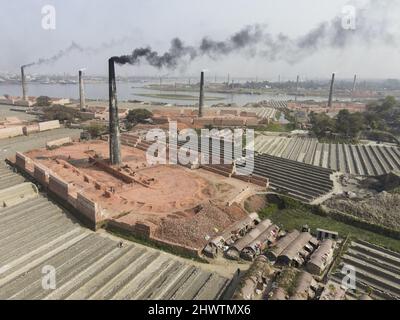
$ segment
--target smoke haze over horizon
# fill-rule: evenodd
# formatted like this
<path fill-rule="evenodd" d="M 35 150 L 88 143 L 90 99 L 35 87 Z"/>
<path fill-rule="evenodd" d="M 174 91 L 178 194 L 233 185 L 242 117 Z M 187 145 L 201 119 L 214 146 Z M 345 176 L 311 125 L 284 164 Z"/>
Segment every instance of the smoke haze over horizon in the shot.
<path fill-rule="evenodd" d="M 86 29 L 79 29 L 69 26 L 70 31 L 65 30 L 65 19 L 73 13 L 58 1 L 53 1 L 57 11 L 57 29 L 50 31 L 37 30 L 45 39 L 38 37 L 25 41 L 18 41 L 21 30 L 15 29 L 15 36 L 9 22 L 9 16 L 0 17 L 1 28 L 12 31 L 0 37 L 9 44 L 1 55 L 5 55 L 0 62 L 0 70 L 14 71 L 26 62 L 35 61 L 26 65 L 33 68 L 31 72 L 71 72 L 86 64 L 91 73 L 105 73 L 108 58 L 114 56 L 117 63 L 134 65 L 135 73 L 154 75 L 171 70 L 178 75 L 194 73 L 206 67 L 213 74 L 224 75 L 228 72 L 239 77 L 267 75 L 274 78 L 279 74 L 287 78 L 301 73 L 309 77 L 328 76 L 331 71 L 348 76 L 357 72 L 365 77 L 400 77 L 400 68 L 396 63 L 399 52 L 400 34 L 395 14 L 400 2 L 396 0 L 344 2 L 328 4 L 327 0 L 302 0 L 302 16 L 294 14 L 299 5 L 283 0 L 279 5 L 271 1 L 248 1 L 248 6 L 240 12 L 233 10 L 243 0 L 238 0 L 225 9 L 224 18 L 202 14 L 208 9 L 205 3 L 216 9 L 224 10 L 221 5 L 203 1 L 205 8 L 201 7 L 197 0 L 192 1 L 192 7 L 188 8 L 182 1 L 172 0 L 169 7 L 157 0 L 150 0 L 148 4 L 132 4 L 128 1 L 120 0 L 125 6 L 114 6 L 101 0 L 102 5 L 98 5 L 89 17 L 80 11 L 74 23 Z M 127 20 L 120 10 L 134 6 L 145 16 L 151 9 L 159 8 L 159 12 L 154 12 L 151 21 L 155 28 L 149 30 L 142 18 Z M 351 3 L 356 9 L 356 30 L 347 30 L 342 27 L 342 8 Z M 192 21 L 169 24 L 165 23 L 166 18 L 161 16 L 167 7 L 173 15 L 190 17 Z M 33 1 L 28 5 L 25 0 L 20 1 L 26 5 L 39 7 L 37 20 L 41 20 L 40 9 L 44 1 Z M 93 0 L 82 5 L 72 0 L 70 8 L 93 7 Z M 118 71 L 123 75 L 132 74 L 132 68 L 124 68 Z M 100 28 L 94 37 L 90 37 L 94 24 Z M 262 19 L 258 8 L 264 7 L 266 18 Z M 108 31 L 103 26 L 106 22 L 105 18 L 112 22 Z M 96 13 L 97 25 L 91 17 Z M 225 6 L 230 2 L 224 1 Z M 118 55 L 125 52 L 132 53 Z"/>

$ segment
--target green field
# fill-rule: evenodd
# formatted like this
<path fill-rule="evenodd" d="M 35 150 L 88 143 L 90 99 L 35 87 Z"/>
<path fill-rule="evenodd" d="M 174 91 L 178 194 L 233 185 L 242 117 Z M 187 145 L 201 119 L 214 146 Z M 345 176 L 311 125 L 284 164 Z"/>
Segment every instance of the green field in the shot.
<path fill-rule="evenodd" d="M 343 223 L 330 218 L 317 215 L 304 208 L 297 208 L 295 209 L 291 208 L 279 210 L 276 204 L 271 204 L 263 210 L 261 210 L 260 215 L 263 219 L 267 218 L 287 230 L 297 229 L 301 229 L 302 226 L 307 224 L 314 232 L 318 228 L 330 230 L 338 232 L 340 237 L 345 238 L 348 234 L 349 237 L 363 240 L 382 246 L 395 251 L 400 251 L 400 241 L 392 238 L 388 237 Z"/>

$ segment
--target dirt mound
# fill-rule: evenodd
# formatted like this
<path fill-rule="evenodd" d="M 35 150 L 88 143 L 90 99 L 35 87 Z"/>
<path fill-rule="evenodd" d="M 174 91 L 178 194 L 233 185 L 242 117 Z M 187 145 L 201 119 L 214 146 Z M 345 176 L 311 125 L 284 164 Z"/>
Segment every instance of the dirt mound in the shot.
<path fill-rule="evenodd" d="M 226 228 L 237 220 L 239 213 L 237 212 L 233 215 L 220 209 L 212 204 L 208 203 L 201 205 L 201 209 L 193 216 L 177 220 L 172 218 L 168 218 L 162 219 L 159 227 L 156 232 L 156 236 L 162 239 L 192 247 L 199 248 L 207 244 L 206 236 L 213 238 L 218 232 Z"/>
<path fill-rule="evenodd" d="M 257 212 L 263 209 L 267 206 L 267 203 L 265 195 L 254 195 L 245 200 L 245 208 L 249 213 L 253 212 Z"/>
<path fill-rule="evenodd" d="M 353 215 L 372 223 L 385 226 L 394 229 L 400 230 L 400 194 L 393 194 L 385 192 L 381 192 L 375 196 L 365 199 L 360 200 L 358 199 L 344 199 L 338 198 L 329 200 L 325 203 L 328 207 Z"/>

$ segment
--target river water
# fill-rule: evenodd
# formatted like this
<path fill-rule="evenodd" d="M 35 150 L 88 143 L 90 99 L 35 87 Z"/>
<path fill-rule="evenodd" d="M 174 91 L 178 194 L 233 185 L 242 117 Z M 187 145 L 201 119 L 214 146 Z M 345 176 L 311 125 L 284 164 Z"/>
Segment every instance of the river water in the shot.
<path fill-rule="evenodd" d="M 117 92 L 119 101 L 136 100 L 152 102 L 162 102 L 180 105 L 192 105 L 197 103 L 197 99 L 186 100 L 178 99 L 179 100 L 150 97 L 144 97 L 140 94 L 178 94 L 193 96 L 197 96 L 197 92 L 165 91 L 152 90 L 144 88 L 144 84 L 123 82 L 117 82 Z M 33 96 L 45 96 L 65 98 L 78 99 L 79 95 L 78 84 L 50 84 L 28 83 L 28 95 Z M 294 96 L 270 94 L 235 94 L 213 93 L 206 94 L 206 96 L 220 98 L 217 100 L 211 100 L 206 103 L 210 105 L 218 103 L 235 103 L 241 106 L 250 102 L 256 102 L 264 100 L 272 100 L 281 101 L 294 100 Z M 108 83 L 85 83 L 85 94 L 87 99 L 100 100 L 104 100 L 108 99 Z M 17 84 L 0 84 L 0 95 L 8 94 L 14 96 L 21 96 L 21 86 Z M 307 100 L 326 101 L 326 97 L 298 97 L 299 101 Z"/>

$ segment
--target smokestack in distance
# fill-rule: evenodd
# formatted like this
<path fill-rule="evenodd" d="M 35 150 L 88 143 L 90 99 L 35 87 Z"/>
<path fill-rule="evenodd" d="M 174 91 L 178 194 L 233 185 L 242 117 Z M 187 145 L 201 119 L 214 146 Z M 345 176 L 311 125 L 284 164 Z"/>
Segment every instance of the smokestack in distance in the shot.
<path fill-rule="evenodd" d="M 353 83 L 352 91 L 351 95 L 352 93 L 352 99 L 355 92 L 357 79 L 357 75 L 355 73 Z"/>
<path fill-rule="evenodd" d="M 85 104 L 86 106 L 85 99 L 84 87 L 83 78 L 83 70 L 79 70 L 79 91 L 80 105 L 80 109 L 81 111 L 85 109 Z"/>
<path fill-rule="evenodd" d="M 332 76 L 332 78 L 330 86 L 330 90 L 328 103 L 328 107 L 331 108 L 332 106 L 333 94 L 335 78 L 335 73 L 333 73 Z"/>
<path fill-rule="evenodd" d="M 26 92 L 27 94 L 26 87 L 26 81 L 24 69 L 26 67 L 22 66 L 21 69 L 21 77 L 22 93 L 22 98 L 25 102 L 27 99 Z"/>
<path fill-rule="evenodd" d="M 296 90 L 295 101 L 297 101 L 298 96 L 299 82 L 299 75 L 297 75 L 296 86 Z"/>
<path fill-rule="evenodd" d="M 121 152 L 120 133 L 119 122 L 118 109 L 117 98 L 116 83 L 115 68 L 114 59 L 110 57 L 109 62 L 109 129 L 110 137 L 109 141 L 110 157 L 110 161 L 111 165 L 120 165 L 122 161 L 121 160 Z"/>
<path fill-rule="evenodd" d="M 198 116 L 201 117 L 203 116 L 204 98 L 204 71 L 201 72 L 200 86 L 200 90 L 199 105 L 199 112 Z"/>

